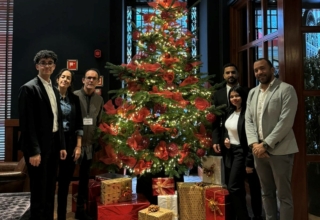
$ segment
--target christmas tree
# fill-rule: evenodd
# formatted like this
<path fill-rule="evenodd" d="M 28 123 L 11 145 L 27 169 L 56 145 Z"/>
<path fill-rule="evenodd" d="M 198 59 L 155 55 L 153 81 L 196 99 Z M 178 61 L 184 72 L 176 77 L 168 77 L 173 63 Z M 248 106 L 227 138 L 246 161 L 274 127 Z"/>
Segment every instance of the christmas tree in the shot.
<path fill-rule="evenodd" d="M 204 85 L 209 82 L 212 76 L 200 73 L 199 69 L 201 64 L 197 57 L 192 57 L 190 51 L 192 41 L 195 37 L 194 33 L 182 27 L 181 18 L 187 15 L 186 2 L 180 2 L 176 0 L 156 0 L 147 4 L 154 9 L 152 13 L 143 14 L 144 25 L 134 30 L 132 36 L 138 51 L 129 64 L 115 65 L 108 62 L 106 67 L 120 80 L 124 81 L 125 87 L 118 90 L 109 92 L 115 93 L 114 100 L 109 100 L 104 106 L 103 120 L 98 129 L 99 141 L 105 153 L 100 157 L 101 165 L 110 170 L 123 167 L 129 169 L 134 175 L 142 174 L 146 172 L 157 173 L 164 171 L 167 176 L 178 176 L 200 162 L 200 158 L 212 147 L 211 127 L 217 115 L 221 114 L 221 110 L 211 105 L 211 97 L 216 86 L 205 89 Z"/>

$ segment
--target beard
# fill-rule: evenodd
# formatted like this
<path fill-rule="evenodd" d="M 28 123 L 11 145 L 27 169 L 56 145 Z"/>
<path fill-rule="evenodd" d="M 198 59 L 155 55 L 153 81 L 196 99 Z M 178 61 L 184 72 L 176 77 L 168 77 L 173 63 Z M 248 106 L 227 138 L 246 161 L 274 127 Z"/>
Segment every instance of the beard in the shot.
<path fill-rule="evenodd" d="M 273 79 L 272 75 L 265 75 L 258 77 L 258 81 L 262 84 L 269 84 L 272 80 Z"/>
<path fill-rule="evenodd" d="M 232 77 L 231 77 L 227 79 L 227 83 L 233 85 L 237 84 L 238 82 L 236 78 Z"/>

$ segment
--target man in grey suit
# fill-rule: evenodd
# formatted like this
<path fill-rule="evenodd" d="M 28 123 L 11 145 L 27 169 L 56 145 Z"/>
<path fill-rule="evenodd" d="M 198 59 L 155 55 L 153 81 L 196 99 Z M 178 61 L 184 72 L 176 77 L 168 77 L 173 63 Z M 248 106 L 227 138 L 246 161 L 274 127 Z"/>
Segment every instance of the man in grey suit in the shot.
<path fill-rule="evenodd" d="M 260 179 L 263 192 L 262 196 L 266 215 L 266 220 L 277 220 L 277 206 L 276 191 L 280 204 L 280 220 L 293 220 L 293 203 L 291 189 L 291 180 L 294 157 L 294 153 L 298 152 L 298 148 L 292 127 L 294 122 L 298 102 L 295 90 L 292 86 L 274 77 L 274 68 L 271 62 L 265 58 L 261 58 L 254 62 L 254 71 L 256 79 L 261 83 L 249 92 L 247 104 L 247 109 L 245 117 L 245 124 L 248 143 L 252 149 L 255 159 L 255 166 Z"/>

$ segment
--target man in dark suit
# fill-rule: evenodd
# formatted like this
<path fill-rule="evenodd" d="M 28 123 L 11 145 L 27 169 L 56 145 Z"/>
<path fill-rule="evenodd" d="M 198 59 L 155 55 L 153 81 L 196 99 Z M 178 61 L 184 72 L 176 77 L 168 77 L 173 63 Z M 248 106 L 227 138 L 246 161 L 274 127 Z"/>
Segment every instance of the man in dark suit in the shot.
<path fill-rule="evenodd" d="M 253 220 L 257 220 L 261 219 L 262 211 L 261 189 L 259 179 L 255 169 L 253 169 L 253 157 L 250 150 L 250 157 L 251 158 L 247 157 L 247 162 L 251 160 L 250 164 L 246 162 L 246 169 L 244 172 L 248 181 L 251 197 L 251 203 L 252 209 L 254 216 Z M 228 109 L 229 100 L 228 95 L 231 88 L 239 84 L 238 80 L 239 76 L 238 68 L 235 64 L 231 63 L 224 64 L 223 71 L 224 69 L 223 77 L 226 83 L 224 87 L 214 93 L 214 100 L 213 102 L 215 106 L 226 105 Z M 224 161 L 225 167 L 225 183 L 228 185 L 231 168 L 227 165 L 231 162 L 225 160 L 229 158 L 225 156 L 228 152 L 227 148 L 224 145 L 224 125 L 226 118 L 226 110 L 225 114 L 221 116 L 214 122 L 213 127 L 213 148 L 216 153 L 222 155 Z M 231 214 L 229 219 L 234 219 Z"/>
<path fill-rule="evenodd" d="M 38 75 L 20 88 L 18 100 L 19 102 L 19 119 L 21 134 L 19 141 L 22 150 L 27 164 L 28 172 L 30 179 L 31 204 L 30 209 L 30 219 L 35 220 L 53 220 L 54 210 L 54 198 L 58 160 L 66 158 L 65 144 L 61 116 L 61 111 L 59 103 L 59 94 L 56 88 L 53 87 L 50 77 L 56 67 L 57 55 L 52 51 L 40 50 L 34 58 L 35 66 L 38 71 Z"/>
<path fill-rule="evenodd" d="M 238 70 L 235 64 L 229 63 L 228 63 L 224 65 L 223 70 L 224 70 L 223 77 L 226 83 L 226 85 L 214 93 L 214 97 L 213 104 L 216 106 L 224 105 L 228 106 L 228 94 L 230 89 L 236 85 L 238 85 L 238 81 L 239 75 Z M 225 160 L 226 149 L 223 145 L 224 140 L 223 139 L 224 135 L 222 133 L 224 127 L 224 123 L 226 116 L 226 110 L 224 114 L 215 121 L 213 125 L 213 148 L 215 152 L 222 155 Z M 226 177 L 226 182 L 227 180 L 227 175 Z"/>

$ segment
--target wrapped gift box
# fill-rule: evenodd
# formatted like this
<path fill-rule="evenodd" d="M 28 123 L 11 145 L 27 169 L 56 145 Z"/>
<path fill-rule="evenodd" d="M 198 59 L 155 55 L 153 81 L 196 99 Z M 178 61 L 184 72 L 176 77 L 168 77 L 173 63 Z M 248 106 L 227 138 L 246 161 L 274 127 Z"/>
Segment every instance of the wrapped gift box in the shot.
<path fill-rule="evenodd" d="M 104 204 L 109 204 L 121 202 L 126 201 L 131 201 L 132 199 L 132 179 L 130 178 L 116 178 L 118 179 L 105 180 L 101 181 L 101 203 Z"/>
<path fill-rule="evenodd" d="M 105 205 L 101 203 L 100 202 L 100 198 L 97 198 L 97 220 L 138 220 L 138 212 L 143 209 L 147 208 L 150 204 L 148 200 L 141 194 L 138 194 L 133 200 L 112 204 Z"/>
<path fill-rule="evenodd" d="M 167 209 L 161 208 L 156 212 L 151 212 L 147 209 L 149 208 L 145 208 L 145 209 L 139 211 L 138 215 L 138 219 L 141 220 L 171 220 L 173 216 L 173 212 L 171 210 Z"/>
<path fill-rule="evenodd" d="M 92 179 L 89 180 L 88 189 L 88 203 L 86 204 L 88 212 L 94 214 L 96 209 L 96 197 L 100 196 L 101 189 L 100 184 L 100 182 L 98 182 Z M 76 207 L 78 191 L 79 182 L 78 181 L 72 183 L 72 212 L 74 212 L 76 211 Z"/>
<path fill-rule="evenodd" d="M 216 184 L 218 185 L 222 185 L 225 183 L 224 172 L 224 167 L 223 160 L 221 156 L 205 156 L 201 158 L 202 166 L 202 181 L 206 183 Z"/>
<path fill-rule="evenodd" d="M 199 186 L 198 184 L 189 182 L 190 183 L 177 183 L 178 188 L 179 202 L 179 218 L 183 220 L 195 220 L 193 219 L 202 220 L 212 220 L 210 219 L 216 220 L 211 216 L 214 216 L 214 212 L 210 213 L 206 213 L 207 208 L 205 204 L 210 205 L 215 195 L 218 200 L 218 194 L 210 193 L 206 195 L 207 190 L 221 190 L 220 196 L 224 195 L 224 197 L 228 195 L 226 190 L 221 187 L 223 186 L 210 184 L 211 185 Z M 221 208 L 226 205 L 219 202 L 217 207 Z M 223 215 L 221 219 L 225 219 L 225 215 Z M 221 200 L 219 197 L 219 201 Z"/>
<path fill-rule="evenodd" d="M 175 188 L 174 179 L 172 178 L 152 178 L 152 184 L 153 196 L 162 195 L 174 195 L 175 193 Z"/>
<path fill-rule="evenodd" d="M 216 187 L 214 188 L 210 188 L 206 189 L 205 194 L 205 201 L 206 215 L 206 219 L 223 220 L 227 219 L 226 218 L 226 203 L 227 205 L 226 198 L 228 194 L 229 196 L 228 190 Z"/>
<path fill-rule="evenodd" d="M 177 194 L 173 195 L 160 195 L 157 197 L 158 201 L 158 206 L 161 208 L 169 209 L 169 210 L 173 211 L 173 215 L 172 220 L 178 220 L 178 198 Z"/>
<path fill-rule="evenodd" d="M 95 178 L 96 181 L 100 181 L 112 179 L 121 178 L 129 178 L 129 176 L 128 175 L 124 175 L 113 173 L 106 173 L 104 174 L 96 175 Z"/>

